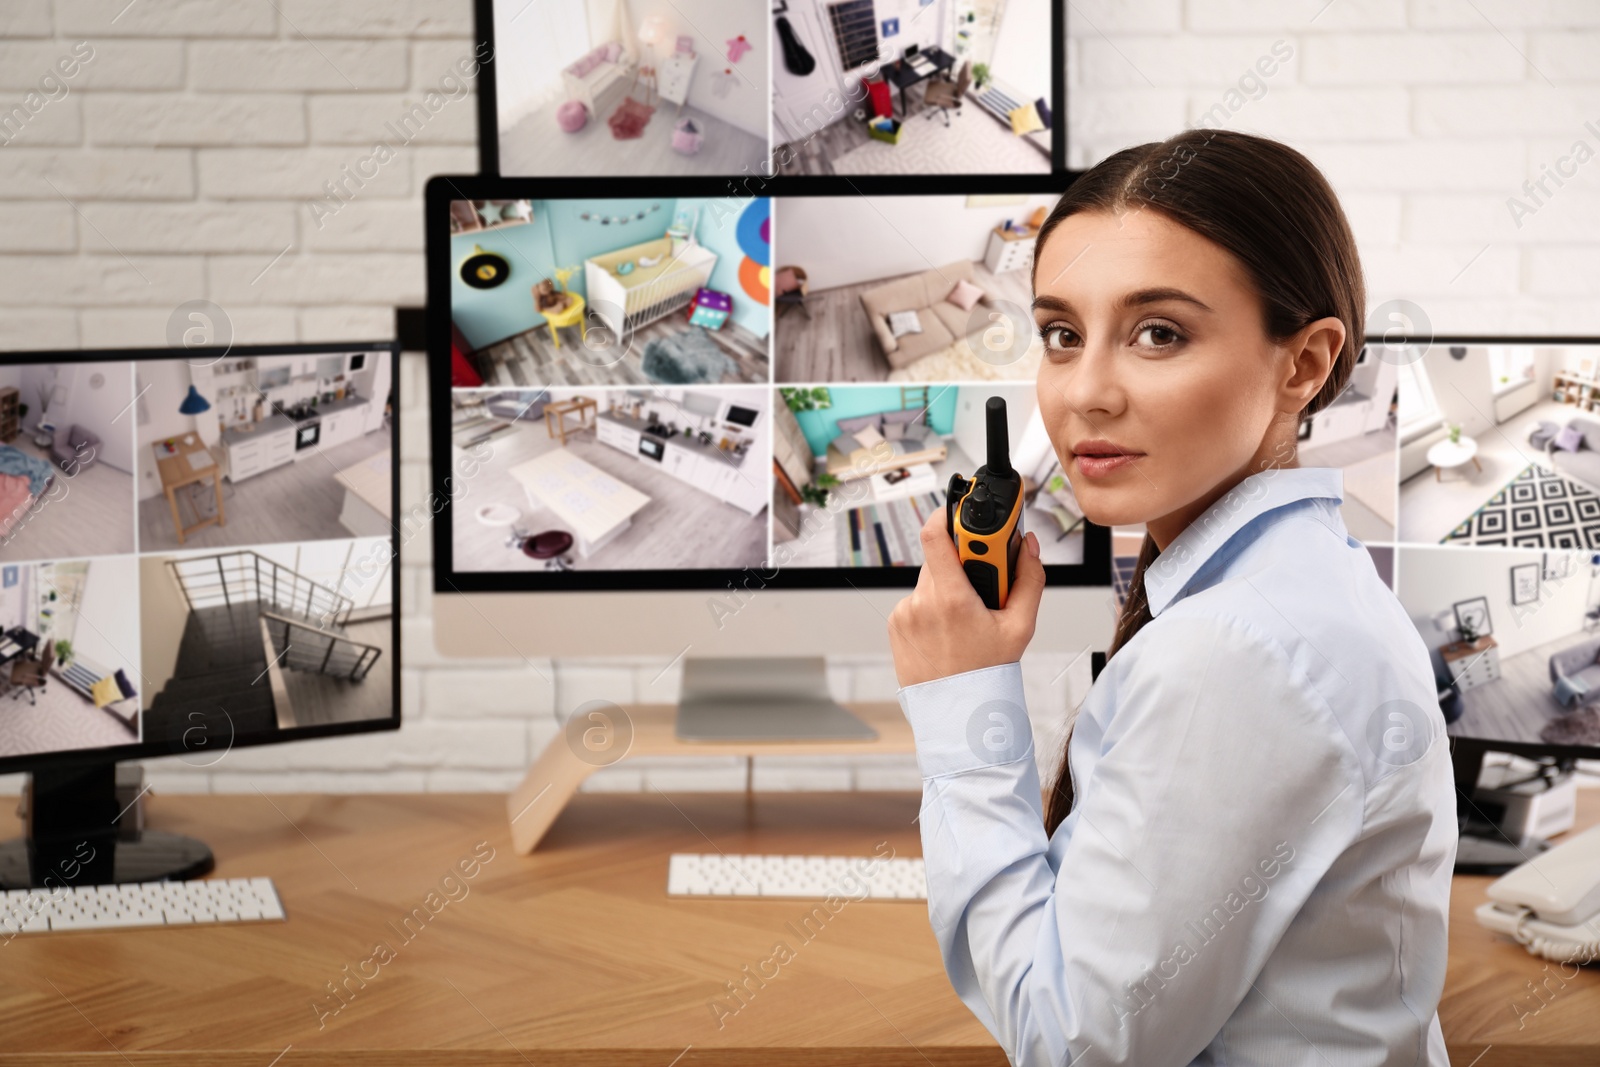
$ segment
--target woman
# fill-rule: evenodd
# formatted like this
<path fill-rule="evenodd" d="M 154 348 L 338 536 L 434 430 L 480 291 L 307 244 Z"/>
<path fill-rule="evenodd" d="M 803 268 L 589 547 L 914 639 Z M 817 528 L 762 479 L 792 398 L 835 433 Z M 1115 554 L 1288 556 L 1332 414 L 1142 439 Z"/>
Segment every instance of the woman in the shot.
<path fill-rule="evenodd" d="M 1018 660 L 1031 638 L 1045 578 L 1031 532 L 1005 609 L 989 611 L 966 582 L 940 513 L 921 531 L 926 557 L 916 588 L 888 620 L 902 706 L 912 726 L 925 787 L 921 825 L 932 924 L 954 988 L 1017 1064 L 1448 1064 L 1435 1011 L 1444 979 L 1448 901 L 1456 838 L 1451 766 L 1427 650 L 1399 603 L 1341 521 L 1342 471 L 1296 464 L 1297 427 L 1345 389 L 1360 347 L 1365 292 L 1355 245 L 1335 195 L 1312 163 L 1286 145 L 1237 133 L 1197 130 L 1116 153 L 1070 185 L 1037 236 L 1033 305 L 1045 352 L 1037 384 L 1040 411 L 1084 513 L 1098 525 L 1144 524 L 1147 531 L 1102 672 L 1081 706 L 1044 812 Z"/>

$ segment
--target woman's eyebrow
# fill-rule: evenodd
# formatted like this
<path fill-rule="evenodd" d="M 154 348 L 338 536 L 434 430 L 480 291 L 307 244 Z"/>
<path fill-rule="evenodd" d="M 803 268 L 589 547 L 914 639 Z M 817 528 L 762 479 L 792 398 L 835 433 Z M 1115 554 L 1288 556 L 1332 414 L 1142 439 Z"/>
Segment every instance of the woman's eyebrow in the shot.
<path fill-rule="evenodd" d="M 1202 310 L 1210 313 L 1213 309 L 1197 298 L 1180 289 L 1169 287 L 1153 287 L 1126 293 L 1117 301 L 1117 308 L 1124 309 L 1164 301 L 1180 301 L 1189 303 Z M 1075 311 L 1069 301 L 1049 294 L 1040 294 L 1033 300 L 1032 309 L 1069 313 Z"/>

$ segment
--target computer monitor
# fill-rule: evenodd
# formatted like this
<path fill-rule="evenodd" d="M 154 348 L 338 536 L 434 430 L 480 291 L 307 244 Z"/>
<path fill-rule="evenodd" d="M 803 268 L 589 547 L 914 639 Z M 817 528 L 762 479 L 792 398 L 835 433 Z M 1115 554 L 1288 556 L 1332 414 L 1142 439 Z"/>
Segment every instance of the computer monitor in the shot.
<path fill-rule="evenodd" d="M 166 757 L 212 767 L 234 748 L 399 727 L 398 576 L 393 518 L 397 496 L 396 344 L 365 343 L 12 353 L 0 356 L 0 667 L 8 684 L 0 694 L 0 772 L 30 771 L 25 837 L 0 844 L 0 885 L 8 888 L 192 878 L 212 869 L 210 849 L 191 837 L 138 829 L 115 785 L 117 761 Z"/>
<path fill-rule="evenodd" d="M 1502 813 L 1473 797 L 1487 752 L 1510 753 L 1570 769 L 1579 759 L 1600 759 L 1600 714 L 1582 690 L 1590 676 L 1600 692 L 1600 583 L 1600 463 L 1586 441 L 1557 442 L 1560 428 L 1600 429 L 1600 338 L 1437 337 L 1395 336 L 1368 340 L 1377 359 L 1398 365 L 1399 544 L 1396 591 L 1431 654 L 1455 765 L 1463 835 L 1460 868 L 1504 870 L 1542 848 L 1542 842 L 1510 842 L 1494 826 Z"/>
<path fill-rule="evenodd" d="M 1048 579 L 1035 647 L 1078 653 L 1106 647 L 1114 624 L 1109 531 L 1084 519 L 1036 412 L 1027 274 L 1012 259 L 989 265 L 990 237 L 1008 219 L 1024 228 L 1052 195 L 981 185 L 933 203 L 863 202 L 856 183 L 823 184 L 838 195 L 803 211 L 774 178 L 772 198 L 730 194 L 727 183 L 684 179 L 571 180 L 436 177 L 427 188 L 431 436 L 435 498 L 414 523 L 433 523 L 434 641 L 446 655 L 511 657 L 654 655 L 690 660 L 678 720 L 680 736 L 709 736 L 694 726 L 702 693 L 728 693 L 704 668 L 728 659 L 804 657 L 805 670 L 731 665 L 745 711 L 716 736 L 853 737 L 868 728 L 834 708 L 820 673 L 823 655 L 888 652 L 887 614 L 918 579 L 923 522 L 943 509 L 951 473 L 971 474 L 985 458 L 985 400 L 1006 398 L 1012 463 L 1025 479 L 1024 527 L 1040 535 Z M 894 340 L 886 314 L 922 306 L 922 335 Z M 988 296 L 963 312 L 942 299 L 962 279 Z M 763 680 L 782 692 L 760 699 Z"/>

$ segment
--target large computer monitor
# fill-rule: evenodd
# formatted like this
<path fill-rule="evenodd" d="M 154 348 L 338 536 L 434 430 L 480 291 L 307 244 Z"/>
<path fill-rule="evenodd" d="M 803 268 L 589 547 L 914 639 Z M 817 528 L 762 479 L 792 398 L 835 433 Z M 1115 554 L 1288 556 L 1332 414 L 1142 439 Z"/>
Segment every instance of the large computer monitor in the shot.
<path fill-rule="evenodd" d="M 0 355 L 0 679 L 0 772 L 30 771 L 26 837 L 0 844 L 0 885 L 7 887 L 140 881 L 204 875 L 213 864 L 206 844 L 180 835 L 138 830 L 116 790 L 117 761 L 171 757 L 200 767 L 217 765 L 233 748 L 399 727 L 398 576 L 393 518 L 397 493 L 394 343 L 21 353 Z"/>
<path fill-rule="evenodd" d="M 1105 648 L 1114 623 L 1109 530 L 1085 521 L 1037 414 L 1032 371 L 1038 359 L 1024 259 L 1028 228 L 1054 197 L 1046 184 L 988 178 L 953 196 L 894 198 L 892 187 L 811 181 L 798 201 L 774 178 L 770 197 L 731 192 L 726 182 L 685 179 L 574 180 L 438 177 L 428 185 L 430 395 L 434 499 L 419 521 L 434 525 L 434 640 L 450 656 L 659 655 L 690 660 L 678 719 L 680 736 L 859 736 L 866 727 L 832 708 L 819 672 L 822 655 L 888 652 L 887 614 L 915 582 L 923 556 L 917 534 L 931 513 L 942 511 L 951 473 L 971 474 L 985 460 L 985 401 L 995 395 L 1007 400 L 1011 461 L 1027 482 L 1023 524 L 1041 537 L 1049 582 L 1035 645 L 1073 653 Z M 731 685 L 750 695 L 735 723 L 697 728 L 701 688 L 723 696 Z M 892 336 L 886 313 L 921 307 L 920 334 Z M 762 658 L 720 686 L 706 669 L 714 660 Z M 962 281 L 983 293 L 964 311 L 942 299 Z M 806 657 L 811 670 L 774 670 L 766 660 Z M 784 692 L 773 703 L 755 699 L 763 679 Z"/>
<path fill-rule="evenodd" d="M 1510 841 L 1498 828 L 1503 811 L 1474 795 L 1487 752 L 1504 752 L 1546 763 L 1545 775 L 1567 773 L 1578 760 L 1600 759 L 1600 664 L 1600 450 L 1600 338 L 1434 337 L 1396 336 L 1368 345 L 1398 368 L 1399 545 L 1396 591 L 1431 654 L 1454 757 L 1463 831 L 1460 867 L 1497 870 L 1520 863 L 1544 843 Z"/>

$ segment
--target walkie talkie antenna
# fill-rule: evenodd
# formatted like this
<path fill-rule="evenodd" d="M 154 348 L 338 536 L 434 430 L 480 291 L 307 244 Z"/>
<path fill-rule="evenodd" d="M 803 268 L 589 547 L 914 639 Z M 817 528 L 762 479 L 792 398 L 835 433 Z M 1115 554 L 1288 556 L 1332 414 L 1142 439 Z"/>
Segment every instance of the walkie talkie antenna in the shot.
<path fill-rule="evenodd" d="M 991 396 L 986 403 L 987 453 L 986 465 L 990 474 L 1006 478 L 1013 473 L 1009 458 L 1006 406 L 1004 399 L 998 396 Z"/>

